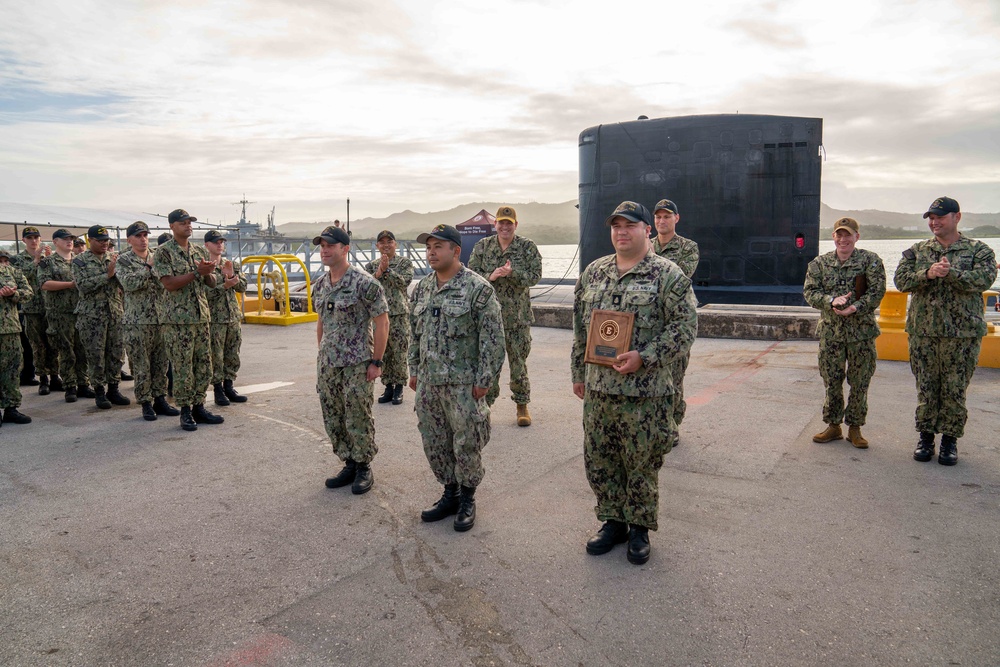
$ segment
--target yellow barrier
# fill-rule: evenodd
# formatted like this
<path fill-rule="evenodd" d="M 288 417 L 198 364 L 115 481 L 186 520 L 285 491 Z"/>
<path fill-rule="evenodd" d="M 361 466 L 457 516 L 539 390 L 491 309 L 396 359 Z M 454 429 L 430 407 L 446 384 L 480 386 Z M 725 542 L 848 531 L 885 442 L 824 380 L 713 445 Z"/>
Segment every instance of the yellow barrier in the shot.
<path fill-rule="evenodd" d="M 882 334 L 876 339 L 877 358 L 887 360 L 908 361 L 908 336 L 905 331 L 906 312 L 908 303 L 909 294 L 888 289 L 880 305 L 878 323 Z M 983 339 L 977 366 L 981 367 L 1000 368 L 1000 334 L 993 323 L 987 323 L 988 333 Z M 998 295 L 998 292 L 990 290 L 983 293 L 984 310 L 988 297 Z"/>
<path fill-rule="evenodd" d="M 256 324 L 270 324 L 287 326 L 293 324 L 317 321 L 318 315 L 313 311 L 311 295 L 311 281 L 309 273 L 301 259 L 291 254 L 265 255 L 243 258 L 243 265 L 259 264 L 257 271 L 257 297 L 245 297 L 243 304 L 244 315 L 247 323 Z M 290 310 L 289 287 L 287 275 L 283 264 L 294 262 L 300 265 L 306 280 L 307 312 L 294 312 Z M 265 276 L 271 280 L 275 288 L 273 298 L 267 294 L 261 281 Z M 277 267 L 278 271 L 265 274 L 264 267 L 271 262 Z M 265 310 L 265 305 L 269 305 L 276 310 Z M 280 274 L 281 286 L 279 287 L 276 281 Z M 250 313 L 251 308 L 255 309 L 256 313 Z"/>

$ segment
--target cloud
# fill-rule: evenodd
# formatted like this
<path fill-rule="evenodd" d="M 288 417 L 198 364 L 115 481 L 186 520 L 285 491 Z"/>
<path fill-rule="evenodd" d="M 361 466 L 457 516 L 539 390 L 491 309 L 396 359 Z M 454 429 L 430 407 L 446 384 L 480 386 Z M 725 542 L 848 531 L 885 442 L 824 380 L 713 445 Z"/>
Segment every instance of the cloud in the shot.
<path fill-rule="evenodd" d="M 796 50 L 804 48 L 807 44 L 806 40 L 794 26 L 786 25 L 769 21 L 749 19 L 737 19 L 727 23 L 728 27 L 734 30 L 750 41 L 771 48 L 783 50 Z"/>

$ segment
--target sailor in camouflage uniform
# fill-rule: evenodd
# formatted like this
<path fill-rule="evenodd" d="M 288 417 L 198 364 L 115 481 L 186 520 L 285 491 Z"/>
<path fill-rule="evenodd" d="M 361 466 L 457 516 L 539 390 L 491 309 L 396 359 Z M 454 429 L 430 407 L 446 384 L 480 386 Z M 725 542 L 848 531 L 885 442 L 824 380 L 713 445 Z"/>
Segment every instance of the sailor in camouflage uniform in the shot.
<path fill-rule="evenodd" d="M 814 442 L 823 443 L 842 438 L 841 422 L 848 424 L 848 439 L 855 448 L 868 448 L 868 441 L 861 435 L 861 428 L 866 422 L 868 388 L 876 367 L 876 338 L 880 332 L 874 315 L 886 291 L 886 278 L 883 263 L 876 253 L 854 247 L 860 237 L 858 221 L 845 216 L 834 224 L 833 238 L 836 249 L 812 260 L 808 266 L 803 292 L 806 303 L 822 312 L 817 331 L 819 338 L 818 367 L 827 391 L 822 414 L 828 428 L 812 437 Z M 845 412 L 843 384 L 846 377 L 850 392 Z"/>
<path fill-rule="evenodd" d="M 469 268 L 489 280 L 495 289 L 502 311 L 506 350 L 510 373 L 510 389 L 517 408 L 517 425 L 529 426 L 532 421 L 527 406 L 530 401 L 530 384 L 526 364 L 531 348 L 531 325 L 534 321 L 530 300 L 530 288 L 538 283 L 542 274 L 542 259 L 535 243 L 528 238 L 515 234 L 518 224 L 515 210 L 509 206 L 501 206 L 496 214 L 496 234 L 482 239 L 476 243 L 469 260 Z M 492 406 L 499 394 L 499 373 L 486 397 L 488 405 Z"/>
<path fill-rule="evenodd" d="M 383 372 L 383 361 L 389 330 L 389 309 L 381 284 L 369 274 L 349 264 L 350 237 L 342 228 L 329 226 L 312 242 L 320 247 L 321 262 L 330 269 L 313 286 L 313 307 L 319 317 L 317 324 L 318 357 L 317 362 L 317 385 L 325 427 L 335 454 L 345 463 L 340 472 L 325 482 L 327 488 L 337 488 L 352 484 L 353 494 L 365 494 L 373 485 L 371 462 L 377 453 L 372 412 L 375 379 Z"/>
<path fill-rule="evenodd" d="M 118 257 L 116 273 L 124 291 L 123 336 L 134 377 L 134 389 L 136 400 L 141 406 L 144 420 L 155 421 L 158 415 L 169 416 L 179 416 L 179 410 L 167 403 L 167 357 L 158 312 L 163 300 L 164 286 L 153 274 L 153 254 L 149 249 L 149 229 L 145 222 L 139 221 L 130 224 L 126 231 L 129 249 Z"/>
<path fill-rule="evenodd" d="M 212 365 L 213 371 L 211 381 L 214 393 L 214 400 L 217 405 L 226 406 L 232 403 L 242 403 L 248 401 L 247 397 L 238 393 L 233 385 L 240 367 L 240 350 L 242 342 L 241 322 L 243 314 L 240 302 L 236 294 L 246 292 L 247 281 L 237 262 L 223 258 L 226 247 L 226 239 L 218 230 L 211 230 L 205 234 L 205 245 L 215 266 L 214 273 L 217 286 L 207 291 L 211 320 Z"/>
<path fill-rule="evenodd" d="M 388 230 L 383 230 L 377 235 L 376 246 L 380 253 L 380 258 L 371 260 L 364 268 L 381 283 L 389 306 L 389 332 L 381 379 L 385 389 L 383 395 L 377 399 L 379 403 L 392 402 L 395 406 L 402 403 L 403 385 L 408 381 L 407 357 L 410 340 L 408 297 L 407 291 L 412 280 L 414 271 L 411 261 L 407 258 L 396 254 L 397 247 L 394 233 Z"/>
<path fill-rule="evenodd" d="M 47 332 L 48 324 L 45 315 L 44 297 L 38 281 L 38 266 L 43 258 L 51 255 L 51 247 L 41 245 L 40 232 L 36 227 L 28 226 L 23 229 L 22 234 L 25 250 L 11 258 L 11 264 L 17 267 L 28 281 L 33 293 L 32 298 L 20 305 L 24 316 L 26 336 L 29 342 L 36 371 L 39 375 L 38 395 L 48 395 L 52 389 L 60 392 L 63 388 L 58 372 L 58 356 L 50 342 Z"/>
<path fill-rule="evenodd" d="M 76 326 L 84 345 L 88 362 L 88 374 L 93 385 L 96 405 L 101 409 L 110 409 L 113 405 L 130 405 L 130 400 L 120 393 L 119 386 L 124 345 L 122 335 L 123 303 L 121 285 L 116 275 L 117 253 L 108 251 L 110 244 L 110 237 L 105 227 L 97 225 L 88 228 L 89 251 L 72 259 L 72 272 L 80 295 L 76 309 Z"/>
<path fill-rule="evenodd" d="M 1 423 L 28 424 L 32 419 L 18 410 L 22 400 L 19 384 L 23 355 L 21 340 L 21 325 L 18 314 L 18 304 L 26 302 L 32 297 L 32 290 L 26 278 L 18 268 L 10 264 L 10 253 L 6 250 L 0 249 L 0 407 L 3 411 Z"/>
<path fill-rule="evenodd" d="M 697 243 L 676 233 L 676 226 L 680 219 L 677 206 L 672 200 L 662 199 L 655 206 L 653 212 L 656 235 L 652 242 L 653 250 L 656 254 L 677 264 L 687 278 L 693 280 L 699 261 L 699 247 Z M 686 412 L 686 403 L 684 399 L 683 381 L 690 358 L 690 352 L 676 361 L 672 370 L 675 390 L 672 401 L 674 410 L 674 418 L 677 428 L 681 425 Z M 679 438 L 674 442 L 674 446 L 679 445 Z"/>
<path fill-rule="evenodd" d="M 76 324 L 75 310 L 78 304 L 79 296 L 71 265 L 74 235 L 65 229 L 57 229 L 52 236 L 54 252 L 40 261 L 38 278 L 44 297 L 49 336 L 58 357 L 59 373 L 65 386 L 65 402 L 75 402 L 79 398 L 95 398 L 87 382 L 87 358 Z"/>
<path fill-rule="evenodd" d="M 916 428 L 920 435 L 914 458 L 924 463 L 933 457 L 936 433 L 942 434 L 938 463 L 953 466 L 958 460 L 957 439 L 963 437 L 967 414 L 965 405 L 966 391 L 977 365 L 982 337 L 987 333 L 982 292 L 990 288 L 998 275 L 994 251 L 983 242 L 965 237 L 957 229 L 961 216 L 959 203 L 950 197 L 941 197 L 933 201 L 925 215 L 934 238 L 916 243 L 904 252 L 893 278 L 898 290 L 911 293 L 905 329 L 909 336 L 909 355 L 911 370 L 916 380 L 918 403 L 915 414 Z"/>
<path fill-rule="evenodd" d="M 166 350 L 173 369 L 173 395 L 180 408 L 180 424 L 183 429 L 189 431 L 197 430 L 197 424 L 221 424 L 224 420 L 222 416 L 211 414 L 204 406 L 206 392 L 212 373 L 210 329 L 210 313 L 205 291 L 216 285 L 214 267 L 205 248 L 190 241 L 192 225 L 197 219 L 181 208 L 171 212 L 168 217 L 173 238 L 159 246 L 154 254 L 153 275 L 160 280 L 165 289 L 161 302 L 160 316 Z"/>
<path fill-rule="evenodd" d="M 643 205 L 628 201 L 621 203 L 607 220 L 616 254 L 595 260 L 582 272 L 574 291 L 574 339 L 571 358 L 572 391 L 584 401 L 583 418 L 585 466 L 588 480 L 597 499 L 596 516 L 605 523 L 587 543 L 587 552 L 593 555 L 605 554 L 618 544 L 628 541 L 627 559 L 634 564 L 644 564 L 650 556 L 649 531 L 658 529 L 658 472 L 677 437 L 671 400 L 675 390 L 672 371 L 678 359 L 688 354 L 697 331 L 696 303 L 690 281 L 676 264 L 647 251 L 651 216 Z M 630 350 L 618 356 L 613 366 L 585 363 L 587 339 L 593 311 L 598 309 L 635 313 Z"/>
<path fill-rule="evenodd" d="M 417 242 L 426 243 L 426 258 L 433 271 L 419 282 L 411 297 L 412 341 L 409 350 L 409 386 L 416 391 L 415 408 L 426 457 L 436 478 L 444 487 L 443 495 L 434 505 L 421 513 L 422 521 L 433 522 L 455 514 L 454 529 L 461 532 L 473 528 L 476 516 L 475 493 L 484 476 L 481 454 L 490 437 L 490 410 L 485 397 L 504 361 L 504 335 L 500 304 L 490 283 L 461 264 L 461 236 L 455 227 L 439 224 L 431 232 L 418 235 Z"/>

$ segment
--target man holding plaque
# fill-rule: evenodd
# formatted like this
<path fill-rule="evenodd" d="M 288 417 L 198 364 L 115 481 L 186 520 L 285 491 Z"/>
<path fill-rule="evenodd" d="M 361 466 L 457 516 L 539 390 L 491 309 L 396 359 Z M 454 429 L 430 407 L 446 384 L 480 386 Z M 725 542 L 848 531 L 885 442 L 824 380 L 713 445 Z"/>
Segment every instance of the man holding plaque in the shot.
<path fill-rule="evenodd" d="M 886 278 L 883 263 L 876 253 L 854 247 L 860 237 L 858 221 L 847 217 L 835 221 L 833 235 L 835 250 L 815 258 L 808 266 L 803 291 L 806 302 L 821 312 L 821 319 L 817 329 L 819 340 L 818 366 L 827 391 L 822 414 L 827 429 L 813 436 L 813 442 L 824 443 L 843 438 L 841 422 L 848 424 L 848 439 L 855 448 L 868 448 L 868 441 L 860 434 L 867 415 L 867 391 L 876 367 L 876 337 L 881 333 L 874 317 L 886 290 Z M 846 377 L 850 392 L 845 411 L 843 386 Z"/>
<path fill-rule="evenodd" d="M 997 276 L 995 253 L 986 243 L 964 236 L 957 228 L 962 216 L 958 202 L 950 197 L 941 197 L 934 200 L 924 214 L 934 238 L 918 242 L 904 252 L 894 275 L 895 286 L 901 291 L 911 293 L 905 329 L 909 337 L 909 356 L 911 369 L 916 381 L 918 400 L 915 416 L 916 430 L 921 434 L 913 458 L 921 462 L 930 461 L 934 454 L 936 433 L 942 435 L 938 463 L 944 465 L 954 465 L 958 462 L 957 440 L 963 436 L 967 418 L 966 391 L 977 365 L 982 339 L 987 333 L 982 292 L 990 288 Z"/>
<path fill-rule="evenodd" d="M 587 545 L 589 555 L 605 554 L 619 543 L 628 542 L 627 559 L 633 564 L 646 563 L 650 554 L 648 531 L 658 529 L 658 474 L 664 455 L 671 450 L 677 434 L 673 414 L 674 380 L 671 373 L 677 361 L 688 354 L 697 330 L 696 303 L 691 283 L 676 264 L 647 251 L 652 218 L 646 207 L 628 200 L 619 205 L 607 220 L 616 254 L 593 261 L 581 274 L 574 293 L 574 341 L 570 360 L 574 394 L 584 400 L 583 415 L 585 466 L 588 480 L 597 499 L 596 516 L 605 523 Z"/>

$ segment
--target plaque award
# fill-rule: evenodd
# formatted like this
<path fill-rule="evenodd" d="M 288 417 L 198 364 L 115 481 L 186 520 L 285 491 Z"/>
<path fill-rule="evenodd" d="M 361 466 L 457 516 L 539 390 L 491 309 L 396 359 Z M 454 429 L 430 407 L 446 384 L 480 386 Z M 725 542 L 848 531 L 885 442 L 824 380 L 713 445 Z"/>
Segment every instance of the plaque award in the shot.
<path fill-rule="evenodd" d="M 866 294 L 868 286 L 867 276 L 864 272 L 856 276 L 854 282 L 854 289 L 853 300 L 859 300 Z"/>
<path fill-rule="evenodd" d="M 630 350 L 635 314 L 631 312 L 623 312 L 607 310 L 592 310 L 588 332 L 584 362 L 589 363 L 610 366 L 616 363 L 618 356 Z"/>

